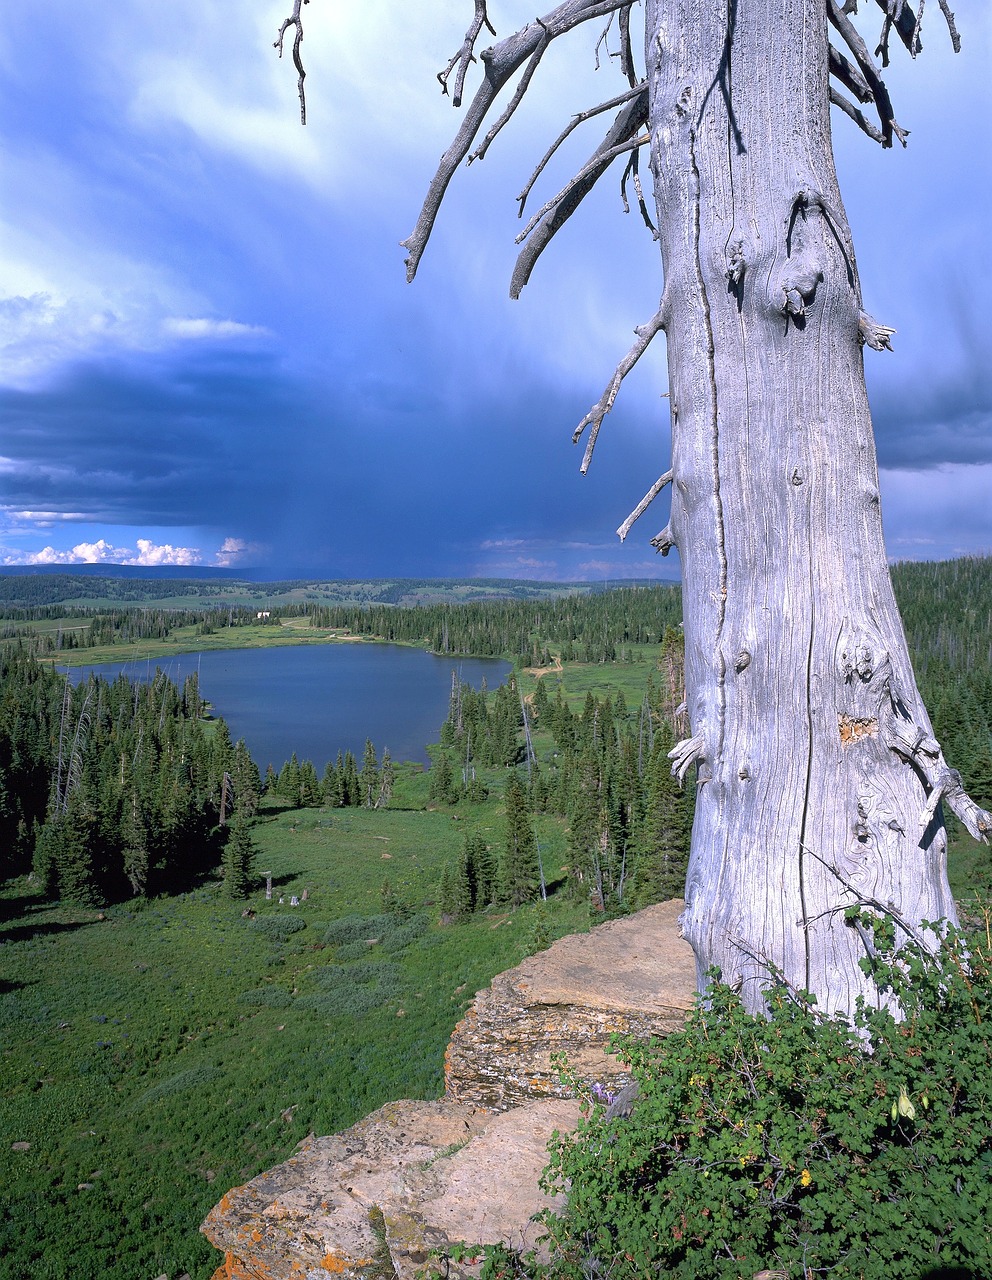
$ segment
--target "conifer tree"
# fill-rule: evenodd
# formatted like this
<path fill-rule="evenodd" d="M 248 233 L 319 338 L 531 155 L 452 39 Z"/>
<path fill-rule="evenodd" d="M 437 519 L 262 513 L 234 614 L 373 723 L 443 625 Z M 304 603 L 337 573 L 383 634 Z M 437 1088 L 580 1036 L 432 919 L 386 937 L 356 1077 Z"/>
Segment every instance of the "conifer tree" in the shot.
<path fill-rule="evenodd" d="M 493 853 L 483 835 L 466 836 L 463 853 L 463 859 L 471 891 L 471 909 L 475 911 L 483 909 L 495 901 L 497 894 L 497 867 Z"/>
<path fill-rule="evenodd" d="M 387 808 L 390 802 L 395 782 L 395 769 L 388 748 L 384 748 L 379 776 L 379 786 L 378 793 L 375 803 L 375 808 Z"/>
<path fill-rule="evenodd" d="M 338 807 L 341 803 L 341 777 L 338 769 L 333 762 L 328 760 L 321 782 L 321 791 L 324 804 L 328 807 Z M 339 766 L 343 763 L 340 751 L 338 757 Z"/>
<path fill-rule="evenodd" d="M 249 895 L 254 881 L 257 850 L 250 832 L 249 824 L 243 815 L 237 812 L 230 825 L 228 839 L 224 849 L 223 860 L 223 880 L 225 893 L 232 899 L 243 899 Z"/>
<path fill-rule="evenodd" d="M 322 791 L 313 762 L 306 758 L 300 766 L 300 804 L 305 807 L 318 807 L 322 801 Z"/>
<path fill-rule="evenodd" d="M 342 803 L 349 806 L 358 806 L 361 802 L 361 785 L 356 761 L 352 752 L 346 751 L 343 767 Z"/>
<path fill-rule="evenodd" d="M 453 772 L 450 761 L 446 752 L 440 751 L 435 759 L 429 772 L 428 793 L 428 801 L 446 804 L 454 803 L 455 796 Z"/>
<path fill-rule="evenodd" d="M 234 745 L 233 757 L 230 770 L 237 807 L 247 817 L 253 817 L 257 811 L 262 788 L 259 771 L 243 738 Z"/>
<path fill-rule="evenodd" d="M 124 803 L 121 827 L 122 859 L 124 873 L 135 896 L 143 895 L 146 891 L 149 876 L 151 861 L 147 831 L 141 813 L 137 791 L 132 789 Z"/>
<path fill-rule="evenodd" d="M 646 813 L 638 839 L 639 856 L 632 900 L 636 907 L 683 896 L 684 892 L 692 823 L 692 796 L 688 787 L 684 788 L 672 777 L 668 753 L 672 749 L 673 737 L 668 721 L 662 721 L 655 735 L 655 743 L 646 774 L 648 797 Z"/>
<path fill-rule="evenodd" d="M 300 785 L 300 764 L 295 750 L 290 759 L 285 762 L 279 774 L 278 785 L 278 795 L 294 806 L 299 806 L 301 802 Z"/>
<path fill-rule="evenodd" d="M 375 748 L 371 740 L 367 739 L 365 745 L 362 768 L 360 774 L 361 804 L 365 807 L 370 808 L 374 807 L 378 796 L 379 776 L 378 762 Z"/>
<path fill-rule="evenodd" d="M 539 875 L 536 840 L 527 810 L 525 790 L 515 775 L 507 783 L 505 798 L 505 835 L 499 867 L 499 897 L 515 908 L 538 897 Z"/>

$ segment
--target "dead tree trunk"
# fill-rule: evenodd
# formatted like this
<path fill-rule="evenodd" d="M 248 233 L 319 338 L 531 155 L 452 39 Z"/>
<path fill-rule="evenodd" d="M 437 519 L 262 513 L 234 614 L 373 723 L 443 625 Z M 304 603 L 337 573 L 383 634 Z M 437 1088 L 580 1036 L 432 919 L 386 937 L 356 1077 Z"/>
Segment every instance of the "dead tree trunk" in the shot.
<path fill-rule="evenodd" d="M 672 755 L 680 775 L 698 761 L 698 790 L 683 925 L 697 956 L 700 985 L 713 965 L 758 1008 L 772 967 L 829 1009 L 850 1010 L 858 993 L 873 994 L 857 963 L 867 942 L 843 917 L 858 902 L 883 906 L 910 924 L 956 917 L 946 877 L 946 843 L 939 802 L 945 795 L 976 834 L 989 822 L 960 792 L 960 781 L 945 766 L 916 687 L 889 579 L 883 543 L 875 449 L 863 373 L 862 344 L 884 342 L 886 334 L 863 313 L 851 237 L 834 172 L 829 122 L 827 22 L 823 0 L 645 0 L 649 123 L 665 282 L 660 318 L 668 343 L 673 439 L 672 516 L 661 547 L 677 546 L 682 560 L 689 733 Z"/>
<path fill-rule="evenodd" d="M 622 538 L 665 486 L 672 484 L 672 522 L 653 542 L 662 552 L 677 546 L 682 563 L 689 732 L 671 754 L 679 777 L 698 765 L 698 792 L 683 923 L 696 954 L 701 988 L 712 965 L 741 987 L 748 1008 L 759 1009 L 772 974 L 816 995 L 822 1009 L 851 1011 L 858 995 L 876 996 L 857 964 L 872 940 L 844 919 L 849 907 L 867 906 L 888 914 L 905 933 L 956 914 L 948 885 L 941 801 L 945 798 L 976 839 L 992 828 L 992 818 L 969 800 L 936 743 L 916 686 L 889 579 L 882 538 L 876 457 L 862 365 L 863 346 L 887 347 L 890 332 L 863 312 L 851 237 L 834 172 L 829 121 L 831 102 L 883 147 L 903 140 L 880 70 L 840 0 L 644 0 L 646 78 L 635 71 L 630 25 L 632 0 L 560 0 L 548 13 L 475 56 L 476 40 L 490 25 L 486 0 L 476 0 L 470 30 L 438 80 L 459 106 L 467 72 L 478 60 L 482 77 L 455 138 L 441 160 L 407 247 L 407 278 L 414 278 L 450 180 L 463 160 L 480 159 L 517 109 L 550 43 L 591 19 L 616 20 L 623 93 L 571 118 L 520 193 L 520 210 L 558 148 L 583 122 L 617 112 L 585 166 L 525 225 L 510 294 L 518 295 L 542 252 L 614 161 L 620 158 L 649 225 L 638 176 L 638 149 L 650 143 L 665 281 L 663 301 L 572 438 L 589 429 L 583 471 L 624 378 L 660 331 L 667 335 L 673 429 L 673 463 L 617 531 Z M 887 66 L 891 35 L 916 56 L 924 7 L 874 0 L 884 19 L 877 52 Z M 955 50 L 960 43 L 947 0 L 937 0 Z M 498 95 L 517 76 L 516 88 L 497 116 Z M 285 24 L 301 35 L 299 0 Z"/>

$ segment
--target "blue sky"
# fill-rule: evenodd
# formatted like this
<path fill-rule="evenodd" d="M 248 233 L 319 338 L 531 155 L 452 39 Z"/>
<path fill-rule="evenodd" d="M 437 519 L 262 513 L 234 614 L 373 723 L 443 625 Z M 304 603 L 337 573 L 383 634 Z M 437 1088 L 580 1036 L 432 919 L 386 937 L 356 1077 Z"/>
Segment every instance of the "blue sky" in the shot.
<path fill-rule="evenodd" d="M 233 7 L 218 0 L 132 0 L 111 10 L 87 0 L 53 0 L 41 10 L 7 5 L 0 27 L 0 564 L 74 560 L 257 566 L 273 574 L 623 578 L 673 573 L 647 543 L 667 518 L 661 500 L 621 546 L 613 532 L 669 460 L 663 345 L 642 360 L 605 424 L 591 472 L 583 478 L 569 436 L 656 305 L 661 286 L 657 249 L 608 179 L 543 258 L 519 303 L 506 297 L 517 229 L 515 197 L 539 156 L 572 113 L 622 89 L 615 67 L 593 72 L 594 23 L 551 48 L 524 108 L 481 162 L 456 175 L 416 283 L 406 285 L 399 241 L 411 230 L 427 183 L 460 118 L 433 79 L 460 42 L 472 8 L 468 0 L 369 0 L 350 6 L 315 0 L 307 7 L 308 127 L 300 128 L 293 65 L 277 60 L 271 44 L 289 1 Z M 842 117 L 834 120 L 838 164 L 869 312 L 897 329 L 894 355 L 866 353 L 880 459 L 887 540 L 891 558 L 938 558 L 992 549 L 992 328 L 986 311 L 990 289 L 992 17 L 985 0 L 960 0 L 955 10 L 965 49 L 954 56 L 935 4 L 927 7 L 923 55 L 914 63 L 895 49 L 889 83 L 910 147 L 882 153 Z M 501 37 L 534 15 L 524 0 L 490 0 Z M 589 132 L 546 184 L 549 195 L 599 139 Z M 875 6 L 863 5 L 862 30 L 876 36 Z"/>

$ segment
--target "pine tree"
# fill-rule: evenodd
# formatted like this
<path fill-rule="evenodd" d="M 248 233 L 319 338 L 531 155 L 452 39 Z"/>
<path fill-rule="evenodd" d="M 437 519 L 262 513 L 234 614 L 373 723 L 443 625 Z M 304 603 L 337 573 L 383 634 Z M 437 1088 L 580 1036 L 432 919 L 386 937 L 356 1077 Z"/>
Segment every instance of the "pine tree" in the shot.
<path fill-rule="evenodd" d="M 141 813 L 137 792 L 133 789 L 125 801 L 121 826 L 121 837 L 123 870 L 133 893 L 136 897 L 145 894 L 147 886 L 151 862 L 147 832 Z"/>
<path fill-rule="evenodd" d="M 328 807 L 338 807 L 341 803 L 341 774 L 332 761 L 327 761 L 321 784 L 321 791 L 324 805 Z M 339 751 L 338 756 L 339 766 L 341 763 L 341 754 Z"/>
<path fill-rule="evenodd" d="M 505 799 L 505 835 L 499 869 L 499 897 L 516 907 L 537 897 L 539 888 L 539 876 L 536 841 L 526 806 L 526 793 L 519 780 L 514 775 L 507 783 Z"/>
<path fill-rule="evenodd" d="M 375 748 L 371 740 L 366 739 L 362 768 L 359 777 L 361 793 L 361 804 L 365 807 L 370 808 L 374 807 L 378 795 L 379 781 L 378 761 Z"/>
<path fill-rule="evenodd" d="M 322 801 L 322 792 L 315 768 L 311 760 L 305 759 L 300 767 L 300 804 L 305 807 L 319 807 Z"/>
<path fill-rule="evenodd" d="M 442 751 L 438 753 L 429 772 L 428 791 L 428 801 L 446 804 L 454 803 L 456 797 L 454 788 L 453 773 L 450 761 L 446 753 Z"/>
<path fill-rule="evenodd" d="M 590 750 L 586 750 L 579 761 L 577 782 L 568 816 L 569 827 L 568 844 L 572 889 L 579 896 L 598 895 L 601 901 L 600 837 L 602 832 L 600 782 L 598 768 Z"/>
<path fill-rule="evenodd" d="M 354 756 L 349 750 L 345 755 L 343 769 L 342 803 L 349 806 L 358 806 L 361 802 L 361 785 L 356 761 Z"/>
<path fill-rule="evenodd" d="M 289 761 L 285 762 L 279 774 L 278 785 L 278 795 L 296 808 L 301 804 L 300 784 L 300 766 L 296 752 L 293 752 Z"/>
<path fill-rule="evenodd" d="M 638 907 L 681 896 L 684 892 L 692 821 L 692 799 L 689 787 L 683 789 L 672 776 L 668 754 L 672 746 L 673 736 L 668 722 L 663 720 L 657 732 L 645 779 L 648 793 L 647 809 L 638 840 L 639 857 L 632 901 Z"/>
<path fill-rule="evenodd" d="M 388 748 L 384 748 L 379 777 L 379 789 L 375 804 L 375 808 L 385 808 L 389 806 L 395 782 L 395 769 Z"/>
<path fill-rule="evenodd" d="M 253 817 L 257 811 L 262 788 L 260 774 L 243 738 L 240 738 L 234 747 L 232 763 L 230 771 L 234 790 L 235 801 L 239 810 L 247 817 Z"/>
<path fill-rule="evenodd" d="M 77 788 L 70 797 L 65 813 L 56 819 L 59 829 L 56 869 L 59 898 L 77 905 L 92 906 L 100 899 L 95 874 L 93 840 L 94 814 L 83 788 Z"/>
<path fill-rule="evenodd" d="M 228 839 L 224 849 L 223 860 L 223 880 L 225 893 L 232 899 L 242 899 L 248 896 L 255 878 L 256 849 L 247 820 L 241 814 L 237 814 L 230 825 Z"/>

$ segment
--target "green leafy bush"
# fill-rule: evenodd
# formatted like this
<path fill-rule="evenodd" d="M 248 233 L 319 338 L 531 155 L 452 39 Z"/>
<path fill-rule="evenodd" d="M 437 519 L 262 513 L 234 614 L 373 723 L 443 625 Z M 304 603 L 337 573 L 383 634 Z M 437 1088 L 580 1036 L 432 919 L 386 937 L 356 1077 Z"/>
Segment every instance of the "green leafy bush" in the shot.
<path fill-rule="evenodd" d="M 324 942 L 328 945 L 339 946 L 375 938 L 380 939 L 394 927 L 393 917 L 387 914 L 365 917 L 356 914 L 344 917 L 331 923 L 324 934 Z"/>
<path fill-rule="evenodd" d="M 336 949 L 336 959 L 340 962 L 344 962 L 363 959 L 373 950 L 372 939 L 355 941 L 341 946 Z"/>
<path fill-rule="evenodd" d="M 618 1048 L 641 1089 L 628 1117 L 590 1101 L 577 1133 L 556 1139 L 544 1186 L 568 1194 L 566 1209 L 544 1215 L 551 1251 L 550 1263 L 518 1258 L 515 1265 L 547 1277 L 683 1277 L 695 1280 L 737 1280 L 771 1268 L 791 1277 L 856 1277 L 860 1280 L 920 1280 L 956 1269 L 974 1278 L 992 1276 L 992 988 L 987 940 L 969 945 L 951 929 L 937 958 L 915 941 L 895 954 L 880 922 L 863 913 L 855 922 L 875 939 L 874 954 L 862 964 L 902 1012 L 859 1006 L 852 1024 L 818 1015 L 810 996 L 777 987 L 768 992 L 768 1018 L 747 1014 L 733 990 L 715 981 L 681 1031 L 651 1045 L 625 1042 Z M 492 1256 L 489 1272 L 506 1271 L 507 1258 Z"/>
<path fill-rule="evenodd" d="M 402 972 L 398 965 L 389 961 L 369 961 L 340 965 L 325 966 L 314 973 L 311 979 L 322 989 L 317 993 L 307 993 L 296 998 L 296 1006 L 327 1016 L 349 1015 L 360 1016 L 380 1007 L 399 994 L 402 986 Z"/>
<path fill-rule="evenodd" d="M 337 947 L 336 958 L 340 961 L 359 959 L 368 954 L 372 939 L 385 952 L 394 954 L 428 932 L 429 918 L 422 914 L 405 919 L 397 914 L 391 913 L 368 917 L 353 915 L 333 922 L 326 931 L 324 937 L 325 943 Z"/>
<path fill-rule="evenodd" d="M 368 987 L 340 987 L 324 992 L 298 996 L 295 1002 L 295 1006 L 326 1017 L 351 1016 L 363 1016 L 381 1006 L 382 1001 L 375 989 Z"/>
<path fill-rule="evenodd" d="M 382 941 L 383 950 L 388 953 L 398 952 L 416 940 L 427 934 L 430 922 L 427 916 L 422 914 L 413 916 L 403 924 L 396 916 L 392 917 L 394 924 L 393 930 Z"/>
<path fill-rule="evenodd" d="M 292 935 L 306 928 L 306 921 L 296 915 L 269 915 L 258 917 L 252 920 L 249 927 L 273 942 L 284 942 Z"/>

